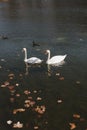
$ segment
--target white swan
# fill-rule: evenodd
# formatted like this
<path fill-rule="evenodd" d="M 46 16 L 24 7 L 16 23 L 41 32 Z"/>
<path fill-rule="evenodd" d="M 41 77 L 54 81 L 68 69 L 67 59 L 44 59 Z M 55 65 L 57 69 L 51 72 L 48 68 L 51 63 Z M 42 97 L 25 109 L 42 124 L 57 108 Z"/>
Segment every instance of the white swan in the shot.
<path fill-rule="evenodd" d="M 25 63 L 34 64 L 38 64 L 42 63 L 43 60 L 40 59 L 36 57 L 32 57 L 27 59 L 27 49 L 25 48 L 23 48 L 24 53 L 25 51 L 25 56 L 24 61 Z"/>
<path fill-rule="evenodd" d="M 66 54 L 64 55 L 60 55 L 52 56 L 54 57 L 50 58 L 50 50 L 46 50 L 46 54 L 48 54 L 48 58 L 47 59 L 46 64 L 51 65 L 58 65 L 62 62 L 63 62 L 67 55 Z"/>

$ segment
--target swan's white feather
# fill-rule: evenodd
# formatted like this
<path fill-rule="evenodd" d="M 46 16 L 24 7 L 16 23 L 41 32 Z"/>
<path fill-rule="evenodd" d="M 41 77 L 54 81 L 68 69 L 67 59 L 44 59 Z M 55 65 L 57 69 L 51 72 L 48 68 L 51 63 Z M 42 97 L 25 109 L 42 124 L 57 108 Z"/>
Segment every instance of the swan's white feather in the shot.
<path fill-rule="evenodd" d="M 41 62 L 43 61 L 36 57 L 32 57 L 28 59 L 25 59 L 25 62 L 32 64 L 42 63 Z"/>
<path fill-rule="evenodd" d="M 51 65 L 55 64 L 59 64 L 61 62 L 65 60 L 63 59 L 65 59 L 67 55 L 66 54 L 64 55 L 57 55 L 50 58 L 50 50 L 45 51 L 48 53 L 48 58 L 46 62 L 47 64 Z"/>
<path fill-rule="evenodd" d="M 54 64 L 59 63 L 63 61 L 65 59 L 66 55 L 60 56 L 62 55 L 58 56 L 53 56 L 51 59 L 47 60 L 47 64 Z"/>

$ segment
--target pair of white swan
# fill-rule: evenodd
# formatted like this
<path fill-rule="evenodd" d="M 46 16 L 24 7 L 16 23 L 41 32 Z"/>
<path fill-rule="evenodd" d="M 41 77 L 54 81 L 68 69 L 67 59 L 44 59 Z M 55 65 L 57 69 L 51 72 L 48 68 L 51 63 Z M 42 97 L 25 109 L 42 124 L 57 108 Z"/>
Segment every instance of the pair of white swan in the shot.
<path fill-rule="evenodd" d="M 47 55 L 48 53 L 48 57 L 46 63 L 46 64 L 51 65 L 58 64 L 62 62 L 63 60 L 64 62 L 64 58 L 65 59 L 67 55 L 57 55 L 50 58 L 50 50 L 46 50 Z M 25 48 L 23 48 L 24 53 L 25 51 L 25 56 L 24 61 L 25 63 L 34 64 L 38 64 L 42 63 L 43 60 L 40 59 L 36 57 L 27 58 L 27 49 Z"/>

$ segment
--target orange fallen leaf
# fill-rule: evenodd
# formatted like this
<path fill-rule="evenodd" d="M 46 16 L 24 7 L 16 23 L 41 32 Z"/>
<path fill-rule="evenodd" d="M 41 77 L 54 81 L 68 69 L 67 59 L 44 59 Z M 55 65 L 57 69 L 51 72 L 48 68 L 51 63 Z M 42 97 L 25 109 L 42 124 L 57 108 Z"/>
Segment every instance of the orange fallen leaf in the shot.
<path fill-rule="evenodd" d="M 78 114 L 73 114 L 73 117 L 76 118 L 80 118 L 80 115 Z"/>
<path fill-rule="evenodd" d="M 60 77 L 59 80 L 64 80 L 64 77 Z"/>
<path fill-rule="evenodd" d="M 12 77 L 16 76 L 12 73 L 8 75 L 8 77 Z"/>
<path fill-rule="evenodd" d="M 24 93 L 25 95 L 29 95 L 31 92 L 27 90 L 25 90 Z"/>
<path fill-rule="evenodd" d="M 38 126 L 34 126 L 34 129 L 37 130 L 39 127 Z"/>
<path fill-rule="evenodd" d="M 23 128 L 23 123 L 20 123 L 18 120 L 18 122 L 13 124 L 13 128 Z"/>
<path fill-rule="evenodd" d="M 14 98 L 10 98 L 10 102 L 12 103 L 16 100 Z"/>
<path fill-rule="evenodd" d="M 62 103 L 62 100 L 60 99 L 56 102 L 61 103 Z"/>
<path fill-rule="evenodd" d="M 10 84 L 7 80 L 6 82 L 5 80 L 4 85 L 8 86 Z"/>
<path fill-rule="evenodd" d="M 80 118 L 81 123 L 82 122 L 86 120 L 84 118 Z"/>
<path fill-rule="evenodd" d="M 37 97 L 37 101 L 39 101 L 43 99 L 41 97 Z"/>
<path fill-rule="evenodd" d="M 1 86 L 2 88 L 6 87 L 6 85 L 2 84 Z"/>
<path fill-rule="evenodd" d="M 17 92 L 16 97 L 20 97 L 20 94 L 18 93 Z"/>
<path fill-rule="evenodd" d="M 13 114 L 16 114 L 18 112 L 24 112 L 26 110 L 22 108 L 17 108 L 19 109 L 14 109 L 13 112 Z"/>
<path fill-rule="evenodd" d="M 14 88 L 14 86 L 12 85 L 7 87 L 10 89 L 8 90 L 13 90 Z"/>
<path fill-rule="evenodd" d="M 76 127 L 75 123 L 69 123 L 70 127 L 71 130 L 75 129 Z"/>

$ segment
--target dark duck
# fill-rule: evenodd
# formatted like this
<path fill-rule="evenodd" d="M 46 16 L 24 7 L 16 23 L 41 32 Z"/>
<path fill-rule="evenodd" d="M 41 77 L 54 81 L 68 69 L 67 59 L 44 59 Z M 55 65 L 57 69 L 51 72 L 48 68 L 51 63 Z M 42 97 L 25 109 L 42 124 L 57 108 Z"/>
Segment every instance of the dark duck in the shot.
<path fill-rule="evenodd" d="M 32 45 L 33 47 L 37 46 L 41 46 L 33 40 Z"/>

